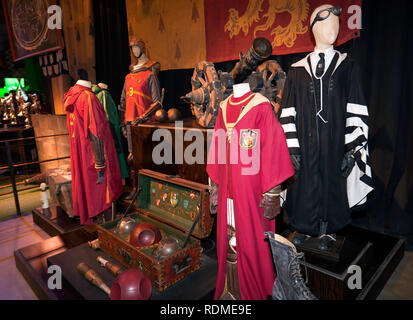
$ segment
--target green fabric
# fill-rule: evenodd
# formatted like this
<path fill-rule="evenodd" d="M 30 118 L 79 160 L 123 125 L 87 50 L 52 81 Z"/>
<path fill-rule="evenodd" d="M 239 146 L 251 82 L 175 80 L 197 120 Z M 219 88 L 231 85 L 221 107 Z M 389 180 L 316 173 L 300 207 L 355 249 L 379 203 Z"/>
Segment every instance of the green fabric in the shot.
<path fill-rule="evenodd" d="M 125 156 L 123 152 L 121 133 L 119 125 L 119 119 L 117 111 L 116 105 L 108 91 L 102 89 L 95 84 L 92 89 L 104 108 L 110 125 L 111 126 L 113 138 L 114 138 L 115 146 L 117 145 L 117 154 L 122 178 L 127 178 L 129 177 L 127 164 Z"/>

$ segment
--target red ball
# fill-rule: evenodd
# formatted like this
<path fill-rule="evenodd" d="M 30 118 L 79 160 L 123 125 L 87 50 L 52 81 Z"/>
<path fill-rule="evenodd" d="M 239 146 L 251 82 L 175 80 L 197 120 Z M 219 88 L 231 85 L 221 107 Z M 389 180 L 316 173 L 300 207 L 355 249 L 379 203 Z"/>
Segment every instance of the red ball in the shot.
<path fill-rule="evenodd" d="M 150 279 L 141 271 L 132 269 L 123 272 L 117 277 L 111 288 L 110 299 L 113 300 L 148 300 L 151 296 L 152 291 L 152 287 Z"/>
<path fill-rule="evenodd" d="M 148 246 L 155 244 L 161 240 L 161 234 L 159 230 L 154 224 L 150 223 L 140 223 L 133 229 L 130 235 L 130 243 L 135 246 L 139 247 Z"/>

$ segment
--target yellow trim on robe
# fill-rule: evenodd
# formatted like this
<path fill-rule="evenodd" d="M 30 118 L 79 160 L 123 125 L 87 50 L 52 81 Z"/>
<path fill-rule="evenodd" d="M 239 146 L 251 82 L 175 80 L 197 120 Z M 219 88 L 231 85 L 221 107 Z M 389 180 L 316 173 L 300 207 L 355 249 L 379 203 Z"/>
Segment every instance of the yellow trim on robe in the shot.
<path fill-rule="evenodd" d="M 235 123 L 227 123 L 226 114 L 226 110 L 228 102 L 232 95 L 223 101 L 220 105 L 225 126 L 227 131 L 227 136 L 231 134 L 232 130 L 245 115 L 251 110 L 258 105 L 262 103 L 266 102 L 270 103 L 270 101 L 265 97 L 259 93 L 255 93 L 254 96 L 248 104 L 244 107 Z M 229 140 L 230 142 L 230 137 Z"/>

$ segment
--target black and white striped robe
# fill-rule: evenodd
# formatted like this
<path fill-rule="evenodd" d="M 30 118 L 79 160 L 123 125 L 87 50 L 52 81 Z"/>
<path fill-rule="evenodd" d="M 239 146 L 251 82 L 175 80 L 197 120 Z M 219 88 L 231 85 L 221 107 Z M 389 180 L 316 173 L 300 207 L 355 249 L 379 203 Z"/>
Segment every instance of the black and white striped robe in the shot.
<path fill-rule="evenodd" d="M 279 118 L 285 133 L 289 150 L 291 155 L 301 155 L 300 168 L 297 173 L 296 180 L 287 190 L 285 207 L 290 226 L 296 231 L 314 236 L 319 235 L 319 227 L 320 219 L 327 221 L 328 225 L 327 233 L 331 234 L 336 232 L 351 222 L 350 209 L 365 203 L 367 195 L 373 188 L 371 169 L 369 164 L 368 139 L 368 111 L 361 87 L 359 69 L 355 61 L 350 57 L 337 51 L 338 58 L 330 71 L 331 76 L 326 79 L 322 78 L 322 86 L 327 86 L 323 95 L 323 111 L 328 120 L 326 126 L 321 130 L 317 113 L 320 109 L 316 102 L 315 85 L 316 78 L 312 74 L 309 63 L 309 56 L 292 65 L 288 74 L 284 89 Z M 347 179 L 342 175 L 341 166 L 345 153 L 350 150 L 356 150 L 357 162 Z"/>

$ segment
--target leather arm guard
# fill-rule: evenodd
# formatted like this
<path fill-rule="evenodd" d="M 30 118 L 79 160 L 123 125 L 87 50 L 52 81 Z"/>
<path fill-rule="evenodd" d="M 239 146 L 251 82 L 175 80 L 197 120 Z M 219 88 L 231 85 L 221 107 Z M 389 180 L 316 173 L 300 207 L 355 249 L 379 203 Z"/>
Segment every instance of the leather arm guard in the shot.
<path fill-rule="evenodd" d="M 89 138 L 91 142 L 91 145 L 95 164 L 95 168 L 98 170 L 103 169 L 106 167 L 105 158 L 105 153 L 103 140 L 102 140 L 93 134 L 92 134 L 89 129 Z"/>
<path fill-rule="evenodd" d="M 293 154 L 292 156 L 291 154 L 291 158 L 293 166 L 293 167 L 296 173 L 298 172 L 300 168 L 301 157 L 302 156 Z"/>
<path fill-rule="evenodd" d="M 161 102 L 157 101 L 150 105 L 150 106 L 142 115 L 142 116 L 135 119 L 132 124 L 132 125 L 136 126 L 135 125 L 143 123 L 147 121 L 152 116 L 156 113 L 156 111 L 162 108 L 162 106 Z"/>
<path fill-rule="evenodd" d="M 358 153 L 358 156 L 355 156 L 355 154 L 354 150 L 351 150 L 346 153 L 342 162 L 341 169 L 341 171 L 344 177 L 347 178 L 350 174 L 354 167 L 356 162 L 360 156 L 360 153 Z"/>
<path fill-rule="evenodd" d="M 118 106 L 119 110 L 120 117 L 119 118 L 120 123 L 119 125 L 121 129 L 121 131 L 125 138 L 127 138 L 126 133 L 125 117 L 126 109 L 126 105 L 123 103 L 122 103 Z"/>
<path fill-rule="evenodd" d="M 218 201 L 218 193 L 219 189 L 218 184 L 217 184 L 211 180 L 210 195 L 210 212 L 211 214 L 215 214 L 217 213 Z"/>
<path fill-rule="evenodd" d="M 280 197 L 281 187 L 282 186 L 278 185 L 267 192 L 263 194 L 263 198 L 259 206 L 262 208 L 265 208 L 264 215 L 264 217 L 268 219 L 272 219 L 276 217 L 280 212 Z"/>

